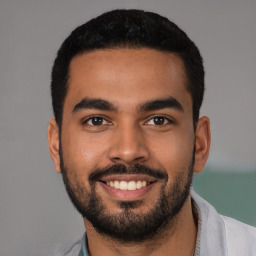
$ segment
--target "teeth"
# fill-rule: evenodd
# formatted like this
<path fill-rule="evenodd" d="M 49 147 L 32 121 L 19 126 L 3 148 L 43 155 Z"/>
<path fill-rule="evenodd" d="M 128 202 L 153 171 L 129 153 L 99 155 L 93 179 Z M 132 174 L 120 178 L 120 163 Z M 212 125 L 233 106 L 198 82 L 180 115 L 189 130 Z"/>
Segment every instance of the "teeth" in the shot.
<path fill-rule="evenodd" d="M 119 181 L 114 181 L 113 187 L 116 187 L 114 188 L 119 189 L 120 188 L 120 184 Z"/>
<path fill-rule="evenodd" d="M 147 183 L 146 181 L 128 181 L 130 182 L 124 181 L 120 181 L 114 180 L 116 181 L 110 181 L 106 182 L 107 184 L 108 185 L 114 188 L 122 190 L 133 190 L 140 189 L 144 187 L 146 187 Z"/>
<path fill-rule="evenodd" d="M 119 185 L 120 185 L 120 189 L 123 190 L 127 190 L 128 186 L 128 183 L 125 181 L 121 181 Z"/>
<path fill-rule="evenodd" d="M 142 182 L 141 181 L 137 181 L 137 185 L 136 183 L 137 187 L 137 189 L 143 188 L 142 187 Z"/>
<path fill-rule="evenodd" d="M 136 190 L 137 189 L 136 182 L 134 181 L 130 181 L 128 184 L 128 190 Z"/>

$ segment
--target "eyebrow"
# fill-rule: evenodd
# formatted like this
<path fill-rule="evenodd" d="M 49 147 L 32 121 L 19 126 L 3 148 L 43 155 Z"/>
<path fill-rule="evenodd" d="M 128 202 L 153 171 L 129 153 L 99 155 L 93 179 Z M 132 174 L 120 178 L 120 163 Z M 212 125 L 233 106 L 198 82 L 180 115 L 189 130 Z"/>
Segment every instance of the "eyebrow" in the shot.
<path fill-rule="evenodd" d="M 175 109 L 181 112 L 184 112 L 184 110 L 180 102 L 173 97 L 169 96 L 171 97 L 164 98 L 162 99 L 158 99 L 151 101 L 146 102 L 142 104 L 139 108 L 139 110 L 143 112 L 150 111 L 158 110 L 166 108 L 170 108 Z"/>
<path fill-rule="evenodd" d="M 152 100 L 153 101 L 148 101 L 139 106 L 138 110 L 141 112 L 153 111 L 162 109 L 166 108 L 170 108 L 178 110 L 182 112 L 184 111 L 184 110 L 181 104 L 173 97 L 167 97 L 167 98 Z M 113 111 L 117 112 L 118 108 L 113 104 L 108 101 L 99 98 L 93 99 L 87 98 L 83 98 L 73 109 L 73 113 L 79 112 L 80 110 L 85 109 L 95 109 L 107 111 Z"/>
<path fill-rule="evenodd" d="M 96 98 L 97 99 L 83 98 L 78 104 L 77 103 L 73 109 L 73 113 L 75 113 L 83 109 L 95 109 L 109 111 L 117 111 L 117 107 L 115 106 L 111 103 L 105 100 Z"/>

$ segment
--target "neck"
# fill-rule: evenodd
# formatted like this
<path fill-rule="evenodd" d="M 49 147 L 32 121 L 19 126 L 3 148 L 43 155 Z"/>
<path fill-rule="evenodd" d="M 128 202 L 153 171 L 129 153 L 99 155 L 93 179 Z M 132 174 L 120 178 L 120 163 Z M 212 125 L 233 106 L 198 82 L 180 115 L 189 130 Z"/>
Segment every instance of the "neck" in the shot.
<path fill-rule="evenodd" d="M 193 256 L 195 248 L 197 229 L 196 222 L 194 219 L 192 209 L 191 198 L 188 197 L 181 210 L 170 223 L 150 240 L 137 243 L 122 243 L 114 239 L 99 234 L 89 222 L 85 219 L 84 221 L 87 234 L 89 251 L 90 256 L 99 256 L 103 254 L 106 256 L 113 256 L 117 255 L 126 256 L 130 255 L 139 256 L 145 255 L 156 256 L 174 255 L 185 256 Z"/>

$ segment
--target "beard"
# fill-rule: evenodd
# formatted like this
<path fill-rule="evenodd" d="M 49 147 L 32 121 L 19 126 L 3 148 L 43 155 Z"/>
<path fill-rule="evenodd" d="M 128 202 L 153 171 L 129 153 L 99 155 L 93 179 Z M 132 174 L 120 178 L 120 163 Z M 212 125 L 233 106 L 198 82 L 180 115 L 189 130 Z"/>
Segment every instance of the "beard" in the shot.
<path fill-rule="evenodd" d="M 97 232 L 101 234 L 117 240 L 122 243 L 139 242 L 150 240 L 154 237 L 176 218 L 175 217 L 180 211 L 189 195 L 193 177 L 194 153 L 188 167 L 181 169 L 172 183 L 167 192 L 165 192 L 168 179 L 167 171 L 163 170 L 154 169 L 146 166 L 137 164 L 129 167 L 120 164 L 105 168 L 92 171 L 89 177 L 90 188 L 85 187 L 77 176 L 75 170 L 67 169 L 64 165 L 62 153 L 60 152 L 61 167 L 62 175 L 66 190 L 73 204 L 79 213 L 91 223 Z M 119 201 L 118 205 L 121 210 L 117 213 L 111 213 L 111 209 L 107 209 L 103 202 L 101 197 L 96 194 L 95 187 L 96 184 L 103 176 L 112 174 L 146 174 L 162 181 L 159 198 L 150 210 L 144 214 L 139 211 L 135 211 L 143 202 L 143 200 L 133 201 Z"/>

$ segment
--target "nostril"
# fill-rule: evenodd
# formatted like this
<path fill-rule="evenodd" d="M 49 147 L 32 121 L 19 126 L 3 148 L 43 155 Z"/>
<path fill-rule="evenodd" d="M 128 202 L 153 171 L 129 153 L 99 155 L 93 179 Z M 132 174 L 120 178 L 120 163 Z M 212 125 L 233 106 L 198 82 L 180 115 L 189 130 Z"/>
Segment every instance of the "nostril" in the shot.
<path fill-rule="evenodd" d="M 126 157 L 120 158 L 122 157 L 114 157 L 110 159 L 112 160 L 111 161 L 117 164 L 122 164 L 127 165 L 143 163 L 148 159 L 144 157 L 135 157 L 137 158 L 132 157 L 130 158 Z"/>
<path fill-rule="evenodd" d="M 128 141 L 128 137 L 124 140 L 124 138 L 120 140 L 122 141 L 116 139 L 110 147 L 109 149 L 108 156 L 111 161 L 115 163 L 126 164 L 131 165 L 129 164 L 137 163 L 141 163 L 145 161 L 149 158 L 149 152 L 148 148 L 144 145 L 144 143 L 138 141 L 138 139 L 134 142 Z M 130 140 L 134 140 L 134 138 L 130 138 Z"/>

